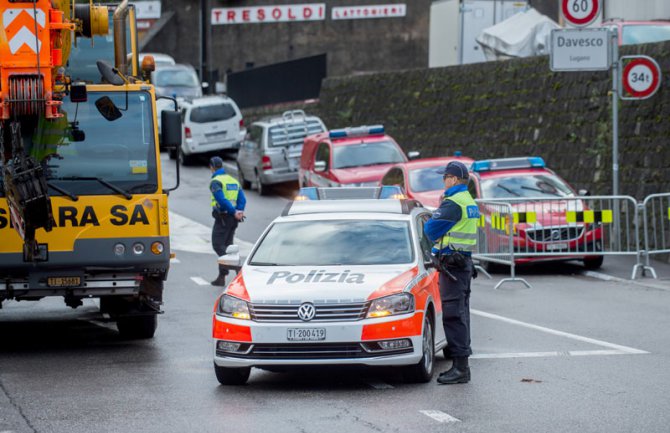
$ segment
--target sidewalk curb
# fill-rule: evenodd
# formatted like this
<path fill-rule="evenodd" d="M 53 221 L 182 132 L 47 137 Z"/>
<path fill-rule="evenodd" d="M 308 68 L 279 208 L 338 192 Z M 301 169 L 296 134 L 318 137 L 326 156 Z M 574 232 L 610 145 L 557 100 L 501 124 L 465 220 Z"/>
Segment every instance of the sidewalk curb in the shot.
<path fill-rule="evenodd" d="M 580 275 L 605 281 L 634 284 L 638 286 L 666 291 L 670 291 L 670 285 L 666 286 L 657 284 L 652 284 L 644 282 L 640 282 L 636 280 L 631 280 L 613 276 L 599 272 L 591 271 L 581 271 Z"/>

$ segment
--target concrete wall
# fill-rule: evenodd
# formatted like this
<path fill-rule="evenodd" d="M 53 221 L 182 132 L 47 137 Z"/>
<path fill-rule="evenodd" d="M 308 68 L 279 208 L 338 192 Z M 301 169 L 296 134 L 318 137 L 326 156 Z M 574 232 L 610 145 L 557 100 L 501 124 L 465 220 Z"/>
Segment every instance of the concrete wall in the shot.
<path fill-rule="evenodd" d="M 219 70 L 222 77 L 227 70 L 238 71 L 245 69 L 248 65 L 261 66 L 324 53 L 328 53 L 328 75 L 334 76 L 384 70 L 397 70 L 428 66 L 428 39 L 430 0 L 385 0 L 384 4 L 402 3 L 406 5 L 406 17 L 347 20 L 331 20 L 331 8 L 337 6 L 367 5 L 380 3 L 367 0 L 318 0 L 313 3 L 326 3 L 326 15 L 324 21 L 252 24 L 220 25 L 211 26 L 209 43 L 210 47 L 211 68 Z M 145 51 L 171 53 L 179 62 L 190 63 L 199 68 L 200 63 L 199 26 L 199 1 L 187 0 L 163 0 L 162 7 L 164 11 L 175 10 L 176 14 L 170 23 L 146 46 Z M 289 0 L 242 0 L 230 1 L 208 0 L 210 7 L 242 7 L 266 5 L 287 5 L 312 2 L 297 2 Z"/>
<path fill-rule="evenodd" d="M 448 155 L 459 149 L 465 155 L 478 159 L 534 155 L 542 156 L 552 168 L 578 188 L 586 188 L 595 194 L 609 194 L 612 190 L 612 167 L 611 98 L 607 95 L 612 85 L 610 72 L 550 72 L 548 56 L 450 67 L 327 79 L 323 85 L 319 102 L 305 107 L 308 112 L 320 115 L 329 128 L 368 124 L 382 123 L 406 151 L 419 149 L 424 157 Z M 651 193 L 670 191 L 670 83 L 667 73 L 670 69 L 670 43 L 624 48 L 622 54 L 643 53 L 656 58 L 665 74 L 661 90 L 650 99 L 641 101 L 620 101 L 620 192 L 640 199 Z M 258 115 L 293 107 L 286 106 L 245 113 L 247 125 Z"/>

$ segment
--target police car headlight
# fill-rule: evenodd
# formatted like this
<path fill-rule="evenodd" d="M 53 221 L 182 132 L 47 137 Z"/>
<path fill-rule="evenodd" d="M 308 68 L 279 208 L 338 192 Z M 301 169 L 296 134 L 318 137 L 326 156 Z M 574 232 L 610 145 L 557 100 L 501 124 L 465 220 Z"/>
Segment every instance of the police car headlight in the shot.
<path fill-rule="evenodd" d="M 388 296 L 373 300 L 368 311 L 367 318 L 373 318 L 384 317 L 392 315 L 408 313 L 414 311 L 415 304 L 413 295 L 409 293 L 402 293 L 399 294 Z"/>
<path fill-rule="evenodd" d="M 249 320 L 251 318 L 247 302 L 237 298 L 227 295 L 223 295 L 220 300 L 218 308 L 218 313 L 222 315 L 239 319 Z"/>

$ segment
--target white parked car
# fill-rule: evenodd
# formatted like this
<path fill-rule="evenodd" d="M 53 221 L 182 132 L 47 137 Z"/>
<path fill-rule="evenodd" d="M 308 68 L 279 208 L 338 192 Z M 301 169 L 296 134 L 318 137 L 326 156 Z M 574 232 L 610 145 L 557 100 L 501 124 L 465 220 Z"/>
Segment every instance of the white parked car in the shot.
<path fill-rule="evenodd" d="M 270 368 L 281 366 L 336 365 L 400 366 L 410 382 L 426 382 L 432 379 L 435 353 L 447 344 L 441 321 L 441 306 L 437 274 L 430 261 L 431 242 L 423 233 L 423 224 L 432 215 L 416 201 L 397 198 L 382 199 L 386 190 L 388 197 L 398 197 L 399 187 L 360 188 L 304 188 L 300 197 L 287 206 L 282 215 L 274 220 L 260 237 L 240 271 L 216 302 L 213 321 L 214 367 L 217 378 L 221 384 L 242 384 L 247 381 L 251 367 Z M 220 264 L 239 268 L 238 246 L 232 245 L 219 260 Z M 366 199 L 346 199 L 355 195 Z"/>
<path fill-rule="evenodd" d="M 231 98 L 223 96 L 210 96 L 189 100 L 180 101 L 183 125 L 183 137 L 180 155 L 184 164 L 190 164 L 195 157 L 207 154 L 220 154 L 224 151 L 237 149 L 246 134 L 242 115 L 237 105 Z M 176 151 L 170 151 L 171 158 L 176 157 Z"/>

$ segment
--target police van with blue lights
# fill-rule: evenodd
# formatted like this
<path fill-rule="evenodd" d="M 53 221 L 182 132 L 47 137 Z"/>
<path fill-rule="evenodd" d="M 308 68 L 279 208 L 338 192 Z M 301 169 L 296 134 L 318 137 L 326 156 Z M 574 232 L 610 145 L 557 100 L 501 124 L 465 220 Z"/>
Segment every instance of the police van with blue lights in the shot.
<path fill-rule="evenodd" d="M 491 224 L 491 217 L 496 211 L 490 203 L 494 201 L 511 203 L 513 212 L 522 218 L 513 225 L 513 247 L 515 251 L 515 263 L 520 264 L 544 261 L 552 261 L 581 260 L 588 269 L 597 269 L 603 264 L 602 247 L 603 230 L 601 225 L 583 221 L 571 220 L 570 215 L 582 213 L 588 209 L 586 201 L 581 197 L 589 194 L 586 190 L 578 192 L 552 170 L 547 167 L 543 158 L 535 156 L 514 158 L 479 160 L 472 163 L 468 188 L 473 198 L 488 201 L 489 205 L 479 203 L 481 210 L 488 222 L 485 226 L 484 237 L 490 252 L 508 242 L 509 232 L 495 227 Z M 494 264 L 485 262 L 486 267 L 495 268 Z"/>
<path fill-rule="evenodd" d="M 305 140 L 300 162 L 299 177 L 300 186 L 329 187 L 354 186 L 377 186 L 381 178 L 391 166 L 419 156 L 419 152 L 410 152 L 406 155 L 396 141 L 390 136 L 386 134 L 383 125 L 372 125 L 330 130 L 322 133 L 308 136 Z"/>
<path fill-rule="evenodd" d="M 447 344 L 441 322 L 441 307 L 437 274 L 430 261 L 431 242 L 423 233 L 424 222 L 430 218 L 430 212 L 415 201 L 404 199 L 398 187 L 377 188 L 305 188 L 265 230 L 244 262 L 240 263 L 237 246 L 232 245 L 219 260 L 220 264 L 240 268 L 239 272 L 216 302 L 213 316 L 214 366 L 218 382 L 229 385 L 244 384 L 248 379 L 252 367 L 275 369 L 282 367 L 313 365 L 345 365 L 398 366 L 410 382 L 428 382 L 432 377 L 436 351 L 442 350 Z"/>

